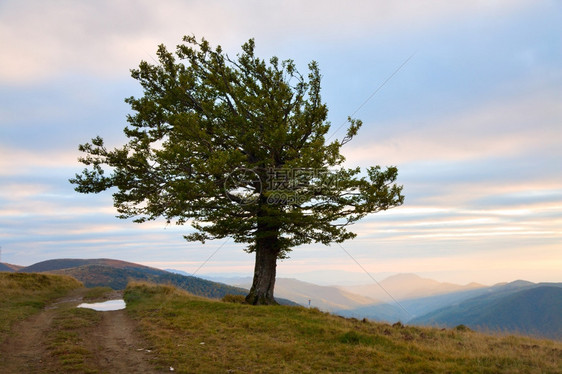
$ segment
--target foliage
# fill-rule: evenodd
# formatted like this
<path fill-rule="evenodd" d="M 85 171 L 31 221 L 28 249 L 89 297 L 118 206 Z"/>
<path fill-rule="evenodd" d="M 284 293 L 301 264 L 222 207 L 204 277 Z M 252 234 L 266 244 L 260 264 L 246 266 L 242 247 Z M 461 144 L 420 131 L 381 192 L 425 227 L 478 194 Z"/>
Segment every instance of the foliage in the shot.
<path fill-rule="evenodd" d="M 189 221 L 200 232 L 188 236 L 188 240 L 205 240 L 233 236 L 237 242 L 254 243 L 258 213 L 266 214 L 280 226 L 282 236 L 280 242 L 282 253 L 297 245 L 317 241 L 325 244 L 354 237 L 344 227 L 358 220 L 366 214 L 398 205 L 402 202 L 401 188 L 393 184 L 398 171 L 392 167 L 383 172 L 378 166 L 368 169 L 366 177 L 358 178 L 360 169 L 339 169 L 337 182 L 324 191 L 317 191 L 309 178 L 290 190 L 302 199 L 301 204 L 287 203 L 263 206 L 272 189 L 265 186 L 248 186 L 261 196 L 252 202 L 224 192 L 224 188 L 231 171 L 241 167 L 255 172 L 263 183 L 268 179 L 267 171 L 272 168 L 311 169 L 329 172 L 328 167 L 340 167 L 345 158 L 339 153 L 344 141 L 324 142 L 330 126 L 326 121 L 328 107 L 320 101 L 320 70 L 315 62 L 309 63 L 308 80 L 300 74 L 291 60 L 280 62 L 275 56 L 268 64 L 255 56 L 253 39 L 242 46 L 243 52 L 235 61 L 224 54 L 220 46 L 213 50 L 205 40 L 199 43 L 192 37 L 185 37 L 186 44 L 178 46 L 176 57 L 162 45 L 158 49 L 159 65 L 155 66 L 143 61 L 131 74 L 144 88 L 144 96 L 140 98 L 131 97 L 126 100 L 137 113 L 128 117 L 129 126 L 124 129 L 130 141 L 122 149 L 108 150 L 99 136 L 79 148 L 87 155 L 79 160 L 93 168 L 72 179 L 79 193 L 97 193 L 114 186 L 119 190 L 114 193 L 115 205 L 123 218 L 136 217 L 138 222 L 164 217 L 182 223 Z M 351 120 L 346 142 L 355 135 L 361 125 L 361 121 Z M 103 164 L 113 169 L 112 175 L 106 176 Z M 256 244 L 251 244 L 247 250 L 253 251 Z M 345 221 L 334 225 L 339 218 Z"/>
<path fill-rule="evenodd" d="M 233 303 L 227 303 L 204 299 L 158 285 L 132 284 L 125 291 L 128 313 L 139 322 L 141 330 L 158 354 L 157 362 L 163 370 L 172 365 L 177 373 L 256 372 L 297 372 L 301 373 L 324 372 L 386 372 L 390 373 L 449 372 L 457 373 L 522 372 L 560 372 L 562 368 L 562 343 L 519 337 L 499 337 L 464 331 L 382 324 L 343 318 L 301 307 L 278 306 L 265 308 Z"/>
<path fill-rule="evenodd" d="M 162 44 L 158 49 L 158 65 L 143 61 L 131 74 L 143 87 L 144 96 L 125 99 L 135 113 L 128 116 L 128 126 L 123 130 L 130 141 L 122 147 L 109 150 L 100 136 L 78 148 L 86 155 L 79 160 L 90 168 L 70 180 L 80 193 L 97 193 L 113 188 L 114 205 L 122 218 L 135 218 L 136 223 L 162 218 L 180 224 L 189 223 L 197 231 L 184 237 L 192 242 L 231 237 L 235 242 L 246 243 L 248 252 L 264 253 L 264 259 L 256 259 L 256 277 L 262 277 L 260 292 L 271 292 L 274 282 L 275 259 L 284 257 L 295 247 L 303 244 L 341 242 L 356 236 L 347 227 L 369 214 L 403 204 L 402 187 L 395 184 L 398 168 L 373 166 L 363 172 L 358 168 L 344 168 L 341 148 L 356 135 L 362 123 L 350 118 L 346 137 L 328 143 L 326 137 L 331 125 L 326 121 L 328 110 L 320 96 L 321 78 L 317 62 L 310 62 L 307 76 L 301 74 L 292 60 L 281 61 L 275 56 L 267 62 L 255 56 L 255 42 L 249 39 L 235 59 L 229 57 L 220 46 L 213 50 L 205 39 L 200 42 L 193 37 L 186 37 L 173 55 Z"/>

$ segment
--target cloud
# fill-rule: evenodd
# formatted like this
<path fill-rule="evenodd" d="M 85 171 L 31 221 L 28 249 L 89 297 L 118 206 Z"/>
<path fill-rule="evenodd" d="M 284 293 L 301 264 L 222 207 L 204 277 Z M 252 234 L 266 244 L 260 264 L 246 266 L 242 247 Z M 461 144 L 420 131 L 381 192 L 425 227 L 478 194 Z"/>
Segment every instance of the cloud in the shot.
<path fill-rule="evenodd" d="M 492 284 L 519 279 L 559 282 L 559 271 L 562 261 L 556 241 L 543 242 L 524 240 L 513 241 L 503 237 L 489 237 L 484 241 L 474 240 L 467 243 L 453 240 L 445 240 L 436 242 L 414 238 L 395 243 L 383 240 L 350 241 L 343 244 L 345 251 L 337 245 L 326 247 L 313 246 L 299 248 L 292 253 L 290 259 L 279 264 L 278 273 L 286 277 L 297 276 L 308 281 L 325 284 L 343 284 L 352 279 L 355 284 L 373 283 L 372 279 L 356 264 L 355 259 L 372 276 L 379 280 L 396 273 L 415 273 L 437 280 L 462 284 L 476 281 L 485 284 Z M 353 277 L 346 273 L 354 273 Z M 323 273 L 327 268 L 329 273 Z"/>
<path fill-rule="evenodd" d="M 449 22 L 456 17 L 465 17 L 469 14 L 503 14 L 526 7 L 534 3 L 529 1 L 496 1 L 492 4 L 486 2 L 462 1 L 453 2 L 443 1 L 426 2 L 410 1 L 394 2 L 362 0 L 344 3 L 336 1 L 307 1 L 267 2 L 250 0 L 238 2 L 218 1 L 160 1 L 157 6 L 151 1 L 115 1 L 106 0 L 91 2 L 60 1 L 56 2 L 7 0 L 0 3 L 0 43 L 7 58 L 3 59 L 0 71 L 0 81 L 14 83 L 31 82 L 70 71 L 87 71 L 99 75 L 121 75 L 141 59 L 152 59 L 157 44 L 162 43 L 173 46 L 179 42 L 182 35 L 194 33 L 226 46 L 227 50 L 256 35 L 264 45 L 294 44 L 293 40 L 306 38 L 324 42 L 333 41 L 344 43 L 351 37 L 387 33 L 397 33 L 438 23 Z"/>
<path fill-rule="evenodd" d="M 350 164 L 367 164 L 373 160 L 382 164 L 401 164 L 445 161 L 450 162 L 496 159 L 500 158 L 507 159 L 523 156 L 530 157 L 550 152 L 560 155 L 559 141 L 562 137 L 562 108 L 559 104 L 562 100 L 561 91 L 548 89 L 542 91 L 529 93 L 520 97 L 512 97 L 497 99 L 493 102 L 479 103 L 463 111 L 444 116 L 433 116 L 405 122 L 400 121 L 378 124 L 366 123 L 356 141 L 360 144 L 344 148 L 344 152 Z"/>
<path fill-rule="evenodd" d="M 126 141 L 122 133 L 128 108 L 122 98 L 140 93 L 137 83 L 128 77 L 128 70 L 142 59 L 152 61 L 157 44 L 164 43 L 173 49 L 183 35 L 193 33 L 220 44 L 232 55 L 247 38 L 255 36 L 259 56 L 293 57 L 299 63 L 318 58 L 324 74 L 325 94 L 336 126 L 367 97 L 415 50 L 419 53 L 356 115 L 366 122 L 358 137 L 343 149 L 350 165 L 398 165 L 407 203 L 399 208 L 368 217 L 354 227 L 359 237 L 343 246 L 372 273 L 415 272 L 446 280 L 506 280 L 512 277 L 555 280 L 562 263 L 559 255 L 562 179 L 556 168 L 560 159 L 562 131 L 560 56 L 556 4 L 527 1 L 350 1 L 236 1 L 136 1 L 56 2 L 3 0 L 0 4 L 0 40 L 5 55 L 0 72 L 0 219 L 2 252 L 12 262 L 26 264 L 54 257 L 108 257 L 193 271 L 224 243 L 186 243 L 182 237 L 189 227 L 170 227 L 161 222 L 140 225 L 116 219 L 110 194 L 77 195 L 67 180 L 84 167 L 78 163 L 76 146 L 99 134 L 116 147 Z M 326 269 L 344 274 L 362 272 L 340 247 L 334 244 L 330 247 L 315 245 L 296 248 L 291 259 L 278 265 L 283 274 L 315 273 L 326 281 Z M 254 256 L 243 253 L 242 247 L 229 240 L 200 272 L 252 272 Z"/>
<path fill-rule="evenodd" d="M 0 176 L 5 177 L 18 175 L 22 176 L 26 175 L 31 176 L 47 172 L 51 173 L 55 170 L 60 170 L 64 173 L 74 169 L 79 172 L 77 160 L 78 152 L 71 152 L 64 150 L 51 149 L 46 152 L 42 150 L 35 151 L 7 146 L 3 146 L 0 150 Z M 6 188 L 5 184 L 2 189 Z M 36 180 L 33 184 L 37 184 Z"/>

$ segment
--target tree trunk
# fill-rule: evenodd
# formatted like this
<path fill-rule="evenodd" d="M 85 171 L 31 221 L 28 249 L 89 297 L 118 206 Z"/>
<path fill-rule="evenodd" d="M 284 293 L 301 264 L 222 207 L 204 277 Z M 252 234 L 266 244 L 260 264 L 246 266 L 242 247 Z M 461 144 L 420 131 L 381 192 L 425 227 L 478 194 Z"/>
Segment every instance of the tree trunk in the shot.
<path fill-rule="evenodd" d="M 274 298 L 274 290 L 276 275 L 276 263 L 280 249 L 279 232 L 279 226 L 276 224 L 274 214 L 263 196 L 260 196 L 261 200 L 257 219 L 256 242 L 256 254 L 253 283 L 250 292 L 246 298 L 247 303 L 255 305 L 274 305 L 278 304 Z"/>
<path fill-rule="evenodd" d="M 278 305 L 274 298 L 274 290 L 276 275 L 276 270 L 277 252 L 274 248 L 268 247 L 257 247 L 253 283 L 250 292 L 246 298 L 247 303 L 255 305 Z"/>

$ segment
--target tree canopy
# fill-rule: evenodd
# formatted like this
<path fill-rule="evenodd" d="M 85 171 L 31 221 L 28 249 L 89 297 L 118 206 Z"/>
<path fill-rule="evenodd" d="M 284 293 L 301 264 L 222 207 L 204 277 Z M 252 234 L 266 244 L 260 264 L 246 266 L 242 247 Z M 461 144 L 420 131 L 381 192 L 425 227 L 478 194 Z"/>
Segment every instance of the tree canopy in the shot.
<path fill-rule="evenodd" d="M 328 108 L 321 98 L 321 76 L 316 62 L 309 63 L 307 76 L 299 73 L 294 62 L 273 57 L 268 62 L 255 56 L 254 39 L 243 44 L 241 53 L 232 58 L 219 46 L 213 49 L 207 41 L 186 36 L 173 54 L 163 44 L 157 48 L 158 64 L 143 62 L 130 73 L 143 87 L 143 96 L 126 98 L 133 112 L 127 118 L 128 125 L 123 130 L 129 141 L 121 147 L 109 150 L 100 136 L 78 147 L 85 155 L 78 160 L 88 167 L 70 180 L 80 193 L 97 193 L 111 189 L 119 218 L 133 218 L 137 223 L 161 218 L 174 223 L 192 225 L 194 232 L 184 236 L 189 241 L 202 241 L 230 237 L 236 242 L 246 244 L 246 252 L 256 252 L 254 282 L 246 301 L 255 304 L 275 303 L 273 295 L 276 260 L 287 256 L 292 249 L 302 244 L 341 242 L 356 236 L 348 227 L 368 214 L 403 204 L 402 187 L 396 184 L 397 167 L 344 168 L 341 148 L 355 136 L 363 122 L 350 118 L 347 132 L 342 140 L 326 141 L 330 125 L 327 121 Z"/>

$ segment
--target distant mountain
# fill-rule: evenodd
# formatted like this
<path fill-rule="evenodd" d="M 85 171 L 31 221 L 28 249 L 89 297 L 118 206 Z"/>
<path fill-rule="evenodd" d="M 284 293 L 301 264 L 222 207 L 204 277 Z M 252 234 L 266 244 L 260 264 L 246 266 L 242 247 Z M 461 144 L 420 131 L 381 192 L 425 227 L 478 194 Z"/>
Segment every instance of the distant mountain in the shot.
<path fill-rule="evenodd" d="M 509 283 L 503 283 L 488 287 L 470 289 L 412 299 L 400 299 L 398 304 L 394 302 L 381 303 L 363 306 L 357 308 L 337 311 L 336 313 L 346 317 L 365 318 L 392 323 L 399 321 L 414 325 L 434 325 L 446 327 L 453 327 L 463 324 L 475 330 L 511 332 L 557 339 L 562 339 L 562 283 L 534 283 L 521 280 Z M 394 291 L 397 296 L 390 291 L 397 299 L 405 294 Z"/>
<path fill-rule="evenodd" d="M 387 278 L 379 282 L 379 284 L 373 283 L 365 285 L 341 287 L 346 291 L 365 296 L 377 300 L 388 300 L 389 296 L 384 290 L 388 291 L 395 299 L 400 300 L 411 299 L 450 293 L 475 289 L 486 287 L 476 283 L 472 283 L 465 285 L 460 285 L 449 283 L 443 283 L 431 279 L 423 278 L 415 274 L 398 274 Z"/>
<path fill-rule="evenodd" d="M 390 323 L 401 322 L 405 323 L 412 318 L 410 314 L 408 314 L 407 310 L 402 309 L 399 305 L 387 303 L 378 303 L 374 304 L 368 305 L 357 308 L 345 310 L 339 310 L 334 313 L 346 317 L 351 318 L 351 317 L 359 319 L 367 318 L 373 321 Z"/>
<path fill-rule="evenodd" d="M 280 297 L 289 299 L 308 307 L 310 299 L 310 306 L 318 308 L 322 310 L 331 312 L 342 309 L 350 309 L 365 305 L 371 304 L 377 302 L 376 300 L 340 289 L 336 287 L 328 286 L 322 286 L 289 278 L 278 278 L 276 281 L 275 294 Z"/>
<path fill-rule="evenodd" d="M 275 284 L 275 299 L 279 298 L 291 300 L 303 306 L 309 306 L 309 299 L 311 307 L 315 307 L 321 310 L 334 313 L 339 310 L 345 310 L 375 303 L 378 301 L 366 297 L 348 292 L 336 286 L 322 286 L 302 281 L 292 278 L 277 278 Z M 250 288 L 252 283 L 252 277 L 230 277 L 208 276 L 208 279 L 244 288 Z"/>
<path fill-rule="evenodd" d="M 310 299 L 310 306 L 318 308 L 323 311 L 332 312 L 343 309 L 356 308 L 360 306 L 375 303 L 375 300 L 359 295 L 348 292 L 337 287 L 327 286 L 322 286 L 289 278 L 277 278 L 275 284 L 275 298 L 281 298 L 288 299 L 304 306 L 309 306 Z M 240 279 L 231 278 L 230 281 L 239 286 L 247 288 L 251 287 L 252 278 L 238 278 Z"/>
<path fill-rule="evenodd" d="M 424 315 L 438 309 L 452 305 L 455 305 L 465 300 L 485 294 L 489 292 L 488 286 L 484 288 L 481 288 L 465 290 L 425 297 L 405 300 L 401 300 L 401 305 L 411 314 L 410 318 Z"/>
<path fill-rule="evenodd" d="M 205 275 L 201 275 L 202 278 L 217 282 L 223 283 L 235 286 L 246 287 L 247 289 L 251 285 L 253 280 L 252 276 L 233 276 Z M 278 279 L 280 278 L 275 278 Z"/>
<path fill-rule="evenodd" d="M 418 298 L 401 301 L 402 305 L 409 304 L 406 312 L 394 302 L 382 302 L 381 300 L 389 300 L 389 296 L 376 284 L 372 284 L 360 286 L 321 286 L 288 278 L 277 278 L 275 292 L 276 296 L 282 297 L 296 301 L 306 306 L 311 299 L 311 305 L 323 310 L 350 317 L 369 318 L 375 320 L 391 322 L 401 321 L 405 322 L 410 319 L 448 305 L 449 301 L 456 302 L 485 292 L 486 287 L 476 283 L 471 283 L 467 285 L 457 285 L 449 283 L 442 283 L 429 279 L 425 279 L 413 274 L 400 274 L 387 278 L 379 283 L 395 298 L 400 299 L 409 295 L 430 295 L 426 301 Z M 242 287 L 251 287 L 252 277 L 214 277 L 208 279 Z M 366 295 L 378 295 L 377 298 L 365 296 Z M 410 304 L 409 300 L 417 300 Z"/>
<path fill-rule="evenodd" d="M 181 270 L 173 269 L 163 269 L 166 271 L 171 273 L 178 274 L 186 276 L 191 276 L 192 274 L 186 272 Z M 220 283 L 224 283 L 226 282 L 222 282 Z"/>
<path fill-rule="evenodd" d="M 23 266 L 15 265 L 7 263 L 0 262 L 0 272 L 15 272 L 22 268 L 23 268 Z"/>
<path fill-rule="evenodd" d="M 449 327 L 463 324 L 475 330 L 512 332 L 545 337 L 555 339 L 562 339 L 562 283 L 546 283 L 534 284 L 529 282 L 520 281 L 489 288 L 487 293 L 435 311 L 413 319 L 408 323 L 420 325 L 435 325 Z"/>
<path fill-rule="evenodd" d="M 192 294 L 212 298 L 222 298 L 225 294 L 241 295 L 245 295 L 249 292 L 241 288 L 234 287 L 201 279 L 196 277 L 179 275 L 160 270 L 143 267 L 139 268 L 117 268 L 105 265 L 86 265 L 78 267 L 49 271 L 51 273 L 69 275 L 83 282 L 86 287 L 104 286 L 108 286 L 114 289 L 124 289 L 129 281 L 133 280 L 164 284 L 170 284 L 188 291 Z"/>
<path fill-rule="evenodd" d="M 387 278 L 379 282 L 367 285 L 340 287 L 344 290 L 378 300 L 385 300 L 385 302 L 379 302 L 354 308 L 343 308 L 336 313 L 347 317 L 364 318 L 392 323 L 397 322 L 407 322 L 413 318 L 460 301 L 486 292 L 486 287 L 476 283 L 461 285 L 439 282 L 431 279 L 423 278 L 415 274 L 398 274 Z M 390 298 L 389 294 L 400 303 L 398 304 Z"/>
<path fill-rule="evenodd" d="M 221 298 L 227 294 L 238 295 L 247 295 L 249 290 L 203 279 L 197 277 L 171 273 L 167 271 L 129 262 L 111 259 L 55 259 L 37 263 L 19 270 L 21 272 L 44 272 L 67 275 L 71 276 L 79 280 L 87 287 L 106 286 L 115 289 L 124 289 L 129 281 L 133 280 L 164 284 L 170 284 L 196 295 L 211 298 Z M 289 300 L 277 299 L 279 303 L 287 305 L 299 305 Z"/>
<path fill-rule="evenodd" d="M 200 278 L 175 274 L 159 269 L 124 261 L 109 259 L 55 259 L 37 263 L 19 270 L 19 272 L 45 272 L 68 275 L 80 280 L 86 287 L 107 286 L 116 289 L 124 289 L 130 280 L 145 281 L 160 283 L 171 284 L 197 295 L 213 298 L 220 298 L 227 294 L 246 295 L 248 291 L 243 289 L 205 280 Z"/>
<path fill-rule="evenodd" d="M 134 263 L 118 260 L 101 258 L 103 259 L 70 259 L 66 258 L 64 259 L 56 259 L 48 260 L 36 263 L 27 267 L 21 268 L 18 272 L 44 272 L 65 269 L 89 265 L 93 265 L 108 266 L 113 268 L 122 269 L 130 268 L 135 269 L 144 269 L 147 271 L 156 273 L 163 272 L 163 270 L 150 267 Z"/>
<path fill-rule="evenodd" d="M 400 305 L 394 302 L 380 303 L 368 305 L 353 309 L 337 311 L 337 314 L 347 317 L 364 318 L 391 323 L 400 322 L 408 322 L 414 318 L 421 316 L 441 308 L 456 304 L 467 299 L 484 294 L 488 292 L 488 288 L 480 288 L 471 290 L 453 292 L 439 295 L 403 300 L 399 301 Z"/>

